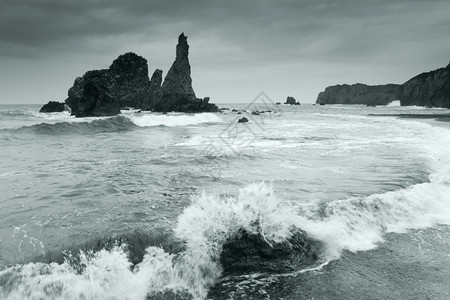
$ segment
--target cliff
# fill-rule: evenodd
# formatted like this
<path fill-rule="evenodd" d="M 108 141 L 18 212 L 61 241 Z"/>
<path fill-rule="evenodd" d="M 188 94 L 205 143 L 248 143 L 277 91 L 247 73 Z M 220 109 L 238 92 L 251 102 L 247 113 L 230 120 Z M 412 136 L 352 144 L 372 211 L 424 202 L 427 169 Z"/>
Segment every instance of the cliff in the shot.
<path fill-rule="evenodd" d="M 447 67 L 424 73 L 417 75 L 401 85 L 391 84 L 372 86 L 363 84 L 343 85 L 337 85 L 328 87 L 318 95 L 316 103 L 325 104 L 355 104 L 378 105 L 385 105 L 394 100 L 400 100 L 401 106 L 409 106 L 414 105 L 418 106 L 450 108 L 450 62 Z"/>
<path fill-rule="evenodd" d="M 423 73 L 414 77 L 403 84 L 402 88 L 399 94 L 399 99 L 402 106 L 407 106 L 412 105 L 432 107 L 441 107 L 450 108 L 450 62 L 447 67 L 428 72 Z"/>
<path fill-rule="evenodd" d="M 344 84 L 327 87 L 324 92 L 320 92 L 315 103 L 326 104 L 353 104 L 376 105 L 385 105 L 395 100 L 398 100 L 398 95 L 402 85 L 392 84 L 372 86 L 359 83 L 351 85 Z"/>

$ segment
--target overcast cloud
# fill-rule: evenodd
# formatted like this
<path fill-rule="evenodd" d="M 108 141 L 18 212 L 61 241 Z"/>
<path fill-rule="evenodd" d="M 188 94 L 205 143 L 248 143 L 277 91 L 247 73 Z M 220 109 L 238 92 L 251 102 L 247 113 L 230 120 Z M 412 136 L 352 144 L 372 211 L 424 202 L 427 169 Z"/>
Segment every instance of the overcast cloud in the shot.
<path fill-rule="evenodd" d="M 131 51 L 145 57 L 149 62 L 149 71 L 159 68 L 166 73 L 174 59 L 177 37 L 183 31 L 188 37 L 194 89 L 199 97 L 210 96 L 213 102 L 250 102 L 260 91 L 264 91 L 276 101 L 283 101 L 289 94 L 302 102 L 314 102 L 319 92 L 329 85 L 360 82 L 369 84 L 402 83 L 417 74 L 444 66 L 450 61 L 450 17 L 450 1 L 446 0 L 347 0 L 335 1 L 301 0 L 256 1 L 214 0 L 175 1 L 101 0 L 77 1 L 61 0 L 0 0 L 0 103 L 44 103 L 50 100 L 63 101 L 75 78 L 92 69 L 107 68 L 118 55 Z"/>

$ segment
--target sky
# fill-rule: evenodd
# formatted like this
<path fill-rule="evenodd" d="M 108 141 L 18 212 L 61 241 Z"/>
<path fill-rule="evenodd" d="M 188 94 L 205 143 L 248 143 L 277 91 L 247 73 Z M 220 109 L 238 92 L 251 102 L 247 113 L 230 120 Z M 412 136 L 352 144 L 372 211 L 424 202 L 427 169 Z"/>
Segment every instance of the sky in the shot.
<path fill-rule="evenodd" d="M 75 79 L 90 70 L 108 68 L 116 57 L 127 52 L 133 52 L 148 59 L 150 77 L 156 68 L 162 69 L 164 77 L 175 58 L 175 47 L 180 33 L 184 32 L 188 37 L 193 85 L 197 97 L 209 96 L 214 103 L 250 102 L 263 90 L 274 102 L 285 101 L 287 96 L 292 96 L 302 103 L 314 103 L 318 94 L 330 85 L 361 83 L 373 85 L 391 83 L 402 83 L 420 73 L 447 66 L 450 60 L 450 0 L 344 0 L 334 1 L 312 0 L 196 0 L 185 1 L 157 0 L 0 0 L 0 104 L 43 104 L 49 101 L 64 101 Z"/>

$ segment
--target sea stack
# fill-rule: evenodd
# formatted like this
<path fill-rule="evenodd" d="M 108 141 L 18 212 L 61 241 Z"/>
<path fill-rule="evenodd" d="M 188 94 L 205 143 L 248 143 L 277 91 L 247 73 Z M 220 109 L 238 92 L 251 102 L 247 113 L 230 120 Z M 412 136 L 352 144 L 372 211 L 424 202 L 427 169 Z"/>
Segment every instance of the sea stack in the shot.
<path fill-rule="evenodd" d="M 143 96 L 142 107 L 140 107 L 144 110 L 151 110 L 154 108 L 155 104 L 159 102 L 161 100 L 162 94 L 161 88 L 162 80 L 162 75 L 163 71 L 159 69 L 156 69 L 152 75 L 148 89 L 147 89 L 144 98 Z"/>
<path fill-rule="evenodd" d="M 68 98 L 64 101 L 71 109 L 73 115 L 77 117 L 112 116 L 120 114 L 120 109 L 129 107 L 157 112 L 185 112 L 189 113 L 202 112 L 218 112 L 218 106 L 209 103 L 209 96 L 198 100 L 192 87 L 191 70 L 188 58 L 189 48 L 186 37 L 183 32 L 179 37 L 176 49 L 176 59 L 166 76 L 162 85 L 162 70 L 156 69 L 150 81 L 148 75 L 148 67 L 146 59 L 131 52 L 126 53 L 116 58 L 108 69 L 87 71 L 82 77 L 76 78 L 74 83 L 68 92 Z"/>
<path fill-rule="evenodd" d="M 299 105 L 301 104 L 297 101 L 296 100 L 294 97 L 288 96 L 286 102 L 283 104 L 294 105 Z"/>
<path fill-rule="evenodd" d="M 119 114 L 122 107 L 131 107 L 140 108 L 144 99 L 148 93 L 149 82 L 148 75 L 147 59 L 130 52 L 119 56 L 111 65 L 108 69 L 88 71 L 81 77 L 76 78 L 74 84 L 68 91 L 68 97 L 65 101 L 67 105 L 71 108 L 72 114 L 78 117 L 103 116 L 111 116 Z"/>
<path fill-rule="evenodd" d="M 218 111 L 218 107 L 216 105 L 208 103 L 210 101 L 208 97 L 201 99 L 196 98 L 192 85 L 191 72 L 191 68 L 188 57 L 189 51 L 189 46 L 187 42 L 187 38 L 182 32 L 178 39 L 178 43 L 176 47 L 176 58 L 172 66 L 168 72 L 163 82 L 161 92 L 162 96 L 160 101 L 153 108 L 154 111 L 167 112 L 173 111 L 182 112 L 198 112 L 209 111 L 213 112 Z"/>

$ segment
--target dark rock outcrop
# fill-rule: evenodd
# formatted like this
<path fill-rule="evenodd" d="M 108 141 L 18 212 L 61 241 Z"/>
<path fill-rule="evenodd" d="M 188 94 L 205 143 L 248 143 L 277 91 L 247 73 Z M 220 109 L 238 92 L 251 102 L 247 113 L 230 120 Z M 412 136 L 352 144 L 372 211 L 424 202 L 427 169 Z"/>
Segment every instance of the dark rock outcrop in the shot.
<path fill-rule="evenodd" d="M 83 76 L 76 79 L 73 86 L 69 90 L 66 102 L 72 110 L 72 114 L 78 117 L 97 116 L 110 116 L 119 114 L 122 107 L 131 107 L 140 108 L 148 92 L 149 85 L 148 74 L 147 60 L 131 52 L 120 56 L 116 59 L 108 69 L 90 71 L 86 72 Z"/>
<path fill-rule="evenodd" d="M 301 104 L 297 101 L 296 100 L 294 97 L 288 96 L 286 102 L 284 104 L 295 105 L 299 105 Z"/>
<path fill-rule="evenodd" d="M 250 234 L 242 229 L 238 235 L 229 240 L 224 244 L 220 258 L 221 265 L 223 266 L 225 274 L 236 273 L 260 272 L 269 271 L 281 272 L 292 271 L 303 265 L 311 264 L 317 259 L 317 255 L 311 250 L 311 246 L 306 234 L 303 230 L 296 228 L 292 228 L 292 235 L 288 240 L 278 243 L 269 244 L 260 234 Z"/>
<path fill-rule="evenodd" d="M 48 103 L 44 105 L 40 108 L 39 112 L 44 113 L 58 112 L 62 112 L 66 110 L 65 104 L 63 102 L 49 101 Z"/>
<path fill-rule="evenodd" d="M 176 58 L 172 66 L 168 72 L 163 82 L 161 92 L 162 96 L 160 100 L 154 105 L 153 110 L 163 112 L 175 111 L 180 112 L 214 112 L 218 111 L 218 106 L 209 103 L 209 96 L 202 99 L 197 99 L 195 93 L 192 87 L 191 70 L 188 57 L 189 50 L 189 46 L 187 42 L 187 37 L 182 33 L 179 37 L 177 46 L 176 47 Z"/>
<path fill-rule="evenodd" d="M 244 123 L 248 122 L 248 119 L 245 117 L 241 117 L 243 118 L 238 119 L 238 123 Z"/>
<path fill-rule="evenodd" d="M 64 101 L 72 109 L 72 114 L 78 117 L 99 116 L 110 116 L 119 114 L 121 108 L 132 108 L 164 112 L 174 111 L 179 112 L 215 112 L 219 110 L 216 105 L 209 103 L 209 96 L 202 99 L 196 98 L 192 85 L 188 55 L 189 47 L 187 43 L 187 37 L 182 33 L 179 37 L 176 53 L 176 58 L 162 85 L 162 71 L 157 68 L 149 81 L 147 59 L 130 52 L 118 57 L 108 69 L 88 71 L 82 77 L 78 77 L 68 92 L 68 98 Z"/>
<path fill-rule="evenodd" d="M 406 106 L 413 105 L 431 107 L 441 107 L 450 108 L 450 62 L 447 67 L 428 72 L 426 72 L 414 77 L 403 84 L 401 91 L 399 94 L 399 99 L 402 106 Z"/>
<path fill-rule="evenodd" d="M 153 74 L 150 81 L 148 88 L 146 89 L 143 97 L 142 106 L 141 108 L 144 110 L 152 110 L 157 103 L 161 100 L 162 94 L 161 86 L 162 82 L 162 75 L 163 71 L 158 69 L 156 69 Z"/>
<path fill-rule="evenodd" d="M 372 86 L 358 83 L 357 84 L 349 85 L 346 84 L 327 87 L 324 92 L 320 92 L 315 103 L 326 104 L 353 104 L 376 105 L 386 105 L 391 102 L 398 99 L 399 92 L 401 88 L 401 85 L 391 84 Z"/>

